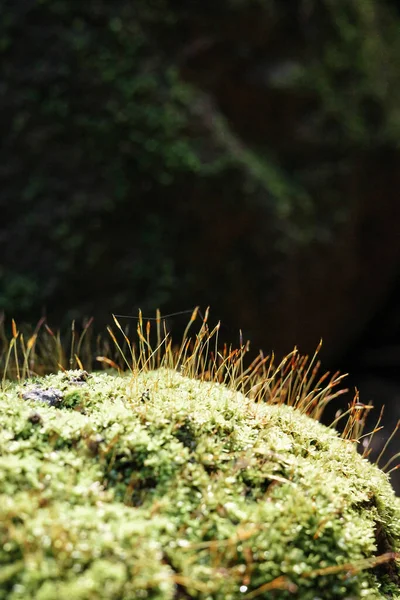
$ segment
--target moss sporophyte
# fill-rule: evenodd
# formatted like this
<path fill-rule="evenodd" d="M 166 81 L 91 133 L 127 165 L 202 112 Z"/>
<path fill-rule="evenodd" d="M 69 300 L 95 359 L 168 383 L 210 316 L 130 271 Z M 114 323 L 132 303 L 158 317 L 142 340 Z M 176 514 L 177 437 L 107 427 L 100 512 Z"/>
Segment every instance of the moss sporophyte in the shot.
<path fill-rule="evenodd" d="M 218 346 L 218 325 L 210 331 L 206 317 L 191 341 L 188 330 L 197 316 L 193 314 L 180 347 L 174 348 L 158 314 L 154 347 L 150 326 L 139 319 L 135 346 L 116 318 L 111 335 L 130 370 L 86 373 L 76 344 L 70 355 L 78 368 L 41 376 L 34 375 L 31 360 L 41 334 L 24 342 L 14 323 L 12 341 L 2 360 L 6 368 L 0 398 L 0 600 L 187 599 L 214 600 L 289 599 L 316 600 L 400 598 L 400 499 L 395 497 L 387 474 L 367 460 L 368 445 L 362 457 L 356 450 L 369 409 L 356 398 L 349 408 L 343 434 L 318 422 L 326 404 L 339 394 L 340 375 L 319 377 L 316 356 L 310 360 L 293 351 L 278 365 L 261 354 L 247 367 L 244 359 L 248 345 L 235 349 Z M 117 367 L 116 357 L 101 357 L 101 365 Z"/>

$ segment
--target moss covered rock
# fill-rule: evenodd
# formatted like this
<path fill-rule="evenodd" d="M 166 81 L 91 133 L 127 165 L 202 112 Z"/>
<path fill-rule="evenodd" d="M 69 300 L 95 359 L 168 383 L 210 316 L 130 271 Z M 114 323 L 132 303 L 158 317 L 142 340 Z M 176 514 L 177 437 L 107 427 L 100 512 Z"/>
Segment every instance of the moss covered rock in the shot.
<path fill-rule="evenodd" d="M 298 598 L 302 600 L 353 598 L 399 598 L 400 505 L 385 474 L 357 454 L 353 444 L 339 437 L 337 433 L 289 406 L 257 402 L 222 384 L 195 380 L 170 369 L 158 369 L 132 377 L 71 371 L 10 385 L 0 393 L 2 424 L 0 438 L 0 598 L 48 600 L 135 599 L 205 599 Z"/>

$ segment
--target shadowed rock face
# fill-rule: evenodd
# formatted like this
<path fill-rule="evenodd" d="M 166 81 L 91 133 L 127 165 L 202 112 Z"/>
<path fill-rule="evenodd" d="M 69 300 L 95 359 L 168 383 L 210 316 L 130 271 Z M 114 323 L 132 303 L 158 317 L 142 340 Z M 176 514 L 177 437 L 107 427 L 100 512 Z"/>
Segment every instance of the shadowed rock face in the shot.
<path fill-rule="evenodd" d="M 320 3 L 231 1 L 169 6 L 161 1 L 155 8 L 142 1 L 93 2 L 76 9 L 66 0 L 20 5 L 7 1 L 1 28 L 5 82 L 1 91 L 1 114 L 8 133 L 3 140 L 0 173 L 4 206 L 8 211 L 7 229 L 0 230 L 1 286 L 0 307 L 17 318 L 33 318 L 45 307 L 55 320 L 94 314 L 101 323 L 113 312 L 130 312 L 133 304 L 148 312 L 160 307 L 166 312 L 207 304 L 234 332 L 241 325 L 254 346 L 284 354 L 296 344 L 310 353 L 323 336 L 325 357 L 336 359 L 361 332 L 384 297 L 398 269 L 400 248 L 397 242 L 399 168 L 397 111 L 399 94 L 396 59 L 398 16 L 387 2 L 370 2 L 371 11 L 348 0 Z"/>
<path fill-rule="evenodd" d="M 35 387 L 26 392 L 22 395 L 25 400 L 32 400 L 36 402 L 43 402 L 51 406 L 60 406 L 62 402 L 63 395 L 60 391 L 53 388 L 47 388 L 43 389 L 39 387 Z"/>
<path fill-rule="evenodd" d="M 35 598 L 73 597 L 123 600 L 135 597 L 163 600 L 191 599 L 235 600 L 241 592 L 267 598 L 273 590 L 277 600 L 291 598 L 337 600 L 363 596 L 380 600 L 395 597 L 399 583 L 399 566 L 395 554 L 400 548 L 400 505 L 384 473 L 357 454 L 354 444 L 290 406 L 255 401 L 219 383 L 190 379 L 169 368 L 125 376 L 70 371 L 18 384 L 6 383 L 6 389 L 0 392 L 0 408 L 4 417 L 0 434 L 0 560 L 3 567 L 0 599 Z M 42 400 L 38 390 L 58 391 L 63 400 L 55 406 Z"/>

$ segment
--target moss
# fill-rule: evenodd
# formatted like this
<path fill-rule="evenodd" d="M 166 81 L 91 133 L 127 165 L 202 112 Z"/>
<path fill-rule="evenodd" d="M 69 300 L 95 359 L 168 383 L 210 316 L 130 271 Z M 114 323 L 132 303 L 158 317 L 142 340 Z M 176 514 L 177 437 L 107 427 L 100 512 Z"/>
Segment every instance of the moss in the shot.
<path fill-rule="evenodd" d="M 204 599 L 268 598 L 335 599 L 344 598 L 396 598 L 400 571 L 392 553 L 400 551 L 400 500 L 395 497 L 386 475 L 357 454 L 353 444 L 340 438 L 337 433 L 289 406 L 258 403 L 219 383 L 208 383 L 185 377 L 174 370 L 160 369 L 137 375 L 84 374 L 76 371 L 9 385 L 0 395 L 2 423 L 0 438 L 0 599 L 64 599 L 193 598 Z M 28 393 L 39 390 L 59 390 L 63 400 L 55 406 Z"/>

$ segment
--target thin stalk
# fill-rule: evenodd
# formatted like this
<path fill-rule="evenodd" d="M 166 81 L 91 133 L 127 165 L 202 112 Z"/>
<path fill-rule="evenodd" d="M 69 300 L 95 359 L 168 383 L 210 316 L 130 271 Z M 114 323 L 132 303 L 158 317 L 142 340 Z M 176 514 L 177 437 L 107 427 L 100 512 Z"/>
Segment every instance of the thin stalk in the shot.
<path fill-rule="evenodd" d="M 400 427 L 400 419 L 399 419 L 392 433 L 386 441 L 383 448 L 378 457 L 375 464 L 378 466 L 380 461 L 384 454 L 387 448 Z"/>

